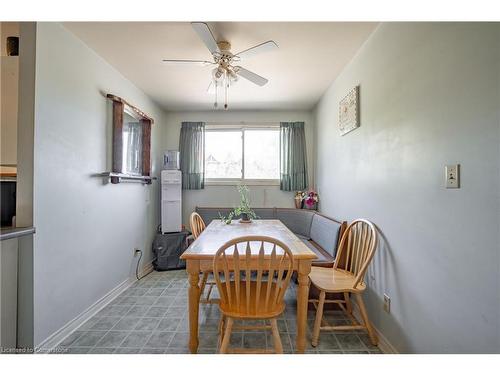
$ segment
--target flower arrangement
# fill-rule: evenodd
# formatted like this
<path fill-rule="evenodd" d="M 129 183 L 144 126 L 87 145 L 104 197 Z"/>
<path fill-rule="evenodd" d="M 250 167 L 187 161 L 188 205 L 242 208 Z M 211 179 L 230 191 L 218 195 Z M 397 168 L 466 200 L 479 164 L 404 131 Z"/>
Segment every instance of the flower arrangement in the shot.
<path fill-rule="evenodd" d="M 294 200 L 295 202 L 295 208 L 298 209 L 302 208 L 303 202 L 303 200 L 305 196 L 305 192 L 301 191 L 297 191 L 295 194 Z"/>
<path fill-rule="evenodd" d="M 243 185 L 238 185 L 237 189 L 240 195 L 240 202 L 239 206 L 235 208 L 229 213 L 227 217 L 224 216 L 219 213 L 219 216 L 222 222 L 226 224 L 230 224 L 235 216 L 236 217 L 241 216 L 240 222 L 251 222 L 252 219 L 256 219 L 258 218 L 254 211 L 251 209 L 249 200 L 248 195 L 249 190 L 247 186 Z"/>
<path fill-rule="evenodd" d="M 317 208 L 317 204 L 319 201 L 319 196 L 317 192 L 311 189 L 312 190 L 306 191 L 297 191 L 295 194 L 295 204 L 296 208 L 300 208 L 315 209 Z"/>
<path fill-rule="evenodd" d="M 319 201 L 319 197 L 316 191 L 310 190 L 304 200 L 305 205 L 310 209 L 315 207 Z"/>

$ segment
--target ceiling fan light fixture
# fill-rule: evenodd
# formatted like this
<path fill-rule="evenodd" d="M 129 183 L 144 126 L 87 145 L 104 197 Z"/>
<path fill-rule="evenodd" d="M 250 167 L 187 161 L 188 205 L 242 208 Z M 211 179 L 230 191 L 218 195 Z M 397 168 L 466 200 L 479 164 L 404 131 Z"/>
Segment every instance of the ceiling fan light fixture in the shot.
<path fill-rule="evenodd" d="M 214 81 L 216 82 L 220 81 L 224 79 L 225 71 L 222 67 L 218 66 L 217 68 L 213 69 L 212 74 Z"/>
<path fill-rule="evenodd" d="M 267 41 L 246 49 L 236 54 L 231 53 L 231 43 L 227 41 L 217 41 L 214 36 L 207 23 L 202 22 L 192 22 L 191 25 L 198 36 L 210 52 L 212 57 L 213 61 L 203 60 L 171 59 L 164 59 L 163 62 L 171 64 L 192 64 L 204 66 L 215 66 L 211 71 L 212 76 L 212 80 L 206 92 L 215 94 L 214 108 L 218 108 L 218 90 L 221 94 L 224 89 L 224 109 L 228 110 L 228 92 L 230 87 L 242 77 L 256 85 L 263 86 L 269 83 L 267 79 L 236 64 L 242 60 L 260 53 L 267 52 L 278 48 L 277 43 L 272 40 Z"/>
<path fill-rule="evenodd" d="M 238 77 L 236 73 L 235 74 L 234 70 L 228 70 L 228 76 L 231 83 L 237 82 L 238 81 Z"/>

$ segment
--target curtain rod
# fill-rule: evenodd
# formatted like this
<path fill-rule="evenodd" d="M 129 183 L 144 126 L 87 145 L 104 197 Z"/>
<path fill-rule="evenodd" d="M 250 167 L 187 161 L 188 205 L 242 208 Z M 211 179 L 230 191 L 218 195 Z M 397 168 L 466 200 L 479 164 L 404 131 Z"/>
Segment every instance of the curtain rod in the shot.
<path fill-rule="evenodd" d="M 264 122 L 252 121 L 253 122 L 241 121 L 226 122 L 216 121 L 212 121 L 208 122 L 208 121 L 204 123 L 207 125 L 279 125 L 281 121 L 266 122 L 262 121 Z"/>

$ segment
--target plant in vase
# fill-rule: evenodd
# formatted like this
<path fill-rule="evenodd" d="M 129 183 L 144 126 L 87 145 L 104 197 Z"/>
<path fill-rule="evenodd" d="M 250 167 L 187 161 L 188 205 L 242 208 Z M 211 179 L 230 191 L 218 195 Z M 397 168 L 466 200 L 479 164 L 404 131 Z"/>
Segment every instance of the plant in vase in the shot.
<path fill-rule="evenodd" d="M 313 190 L 310 190 L 306 195 L 304 199 L 303 198 L 305 208 L 310 209 L 317 209 L 317 203 L 319 202 L 319 198 L 318 193 Z"/>
<path fill-rule="evenodd" d="M 229 225 L 232 221 L 233 217 L 237 217 L 241 216 L 240 221 L 242 223 L 248 223 L 252 221 L 252 219 L 257 219 L 257 216 L 253 210 L 251 209 L 249 200 L 248 195 L 249 190 L 247 186 L 243 185 L 238 185 L 237 189 L 240 195 L 240 202 L 239 206 L 235 208 L 229 213 L 227 217 L 224 216 L 219 213 L 219 216 L 222 222 Z"/>
<path fill-rule="evenodd" d="M 303 199 L 305 198 L 306 194 L 305 192 L 301 191 L 297 191 L 295 194 L 294 200 L 295 202 L 295 208 L 297 209 L 301 209 L 303 205 Z"/>

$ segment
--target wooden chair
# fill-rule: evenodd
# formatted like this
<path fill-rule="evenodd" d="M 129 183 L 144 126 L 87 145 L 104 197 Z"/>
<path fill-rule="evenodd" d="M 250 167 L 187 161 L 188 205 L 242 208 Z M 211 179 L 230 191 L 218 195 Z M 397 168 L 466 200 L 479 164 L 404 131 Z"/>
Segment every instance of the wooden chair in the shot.
<path fill-rule="evenodd" d="M 341 331 L 363 329 L 367 331 L 373 345 L 377 345 L 377 336 L 369 321 L 367 313 L 361 294 L 365 289 L 364 276 L 376 250 L 377 242 L 377 233 L 373 224 L 367 220 L 357 219 L 348 226 L 342 237 L 339 248 L 333 268 L 312 267 L 309 277 L 312 283 L 320 292 L 319 299 L 308 300 L 313 303 L 317 310 L 312 337 L 312 346 L 317 346 L 321 330 L 332 331 Z M 330 326 L 323 318 L 324 303 L 336 303 L 347 314 L 352 321 L 351 325 Z M 360 322 L 354 317 L 350 298 L 350 294 L 354 295 L 359 308 L 362 322 Z M 343 295 L 344 299 L 326 299 L 326 293 L 334 293 Z"/>
<path fill-rule="evenodd" d="M 208 281 L 208 278 L 211 272 L 205 271 L 202 276 L 200 287 L 200 295 L 203 296 L 206 285 L 210 286 L 209 287 L 206 297 L 200 298 L 200 303 L 208 304 L 209 303 L 217 303 L 217 300 L 213 299 L 210 299 L 210 295 L 215 284 L 216 283 L 212 281 Z M 201 216 L 197 212 L 193 212 L 190 216 L 190 228 L 193 236 L 195 240 L 196 240 L 206 227 L 205 223 Z"/>
<path fill-rule="evenodd" d="M 199 237 L 199 236 L 206 227 L 205 223 L 201 216 L 196 212 L 193 212 L 190 216 L 190 228 L 193 235 L 195 239 Z"/>
<path fill-rule="evenodd" d="M 220 301 L 219 305 L 222 315 L 219 326 L 219 347 L 220 353 L 240 353 L 244 352 L 259 353 L 283 353 L 283 350 L 276 319 L 285 310 L 284 295 L 289 284 L 293 266 L 293 256 L 289 248 L 279 240 L 264 236 L 250 236 L 233 239 L 222 246 L 215 255 L 213 268 L 214 276 L 220 295 Z M 274 350 L 246 349 L 239 348 L 229 349 L 231 331 L 236 328 L 242 330 L 248 330 L 271 329 L 274 345 Z M 241 320 L 268 320 L 270 325 L 248 325 L 234 326 L 234 319 Z"/>

